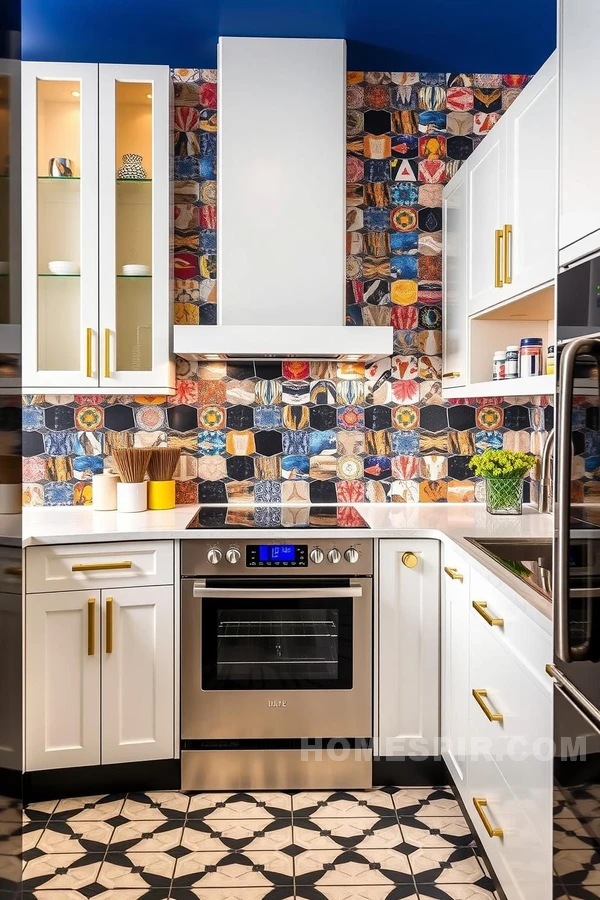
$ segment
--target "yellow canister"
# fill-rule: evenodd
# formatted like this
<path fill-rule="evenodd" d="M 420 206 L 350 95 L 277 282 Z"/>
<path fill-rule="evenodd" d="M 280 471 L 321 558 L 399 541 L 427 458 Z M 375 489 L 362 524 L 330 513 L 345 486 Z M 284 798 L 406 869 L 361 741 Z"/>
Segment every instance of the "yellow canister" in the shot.
<path fill-rule="evenodd" d="M 153 510 L 163 510 L 175 508 L 175 480 L 168 481 L 148 481 L 148 509 Z"/>

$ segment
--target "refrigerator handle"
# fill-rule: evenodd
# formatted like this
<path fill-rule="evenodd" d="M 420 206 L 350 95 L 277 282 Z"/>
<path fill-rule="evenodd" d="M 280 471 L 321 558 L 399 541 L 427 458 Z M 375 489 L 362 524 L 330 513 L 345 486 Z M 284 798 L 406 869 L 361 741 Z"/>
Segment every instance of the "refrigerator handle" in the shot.
<path fill-rule="evenodd" d="M 556 546 L 555 572 L 553 598 L 555 610 L 555 654 L 562 661 L 568 663 L 573 659 L 569 629 L 569 555 L 571 484 L 571 444 L 573 397 L 576 358 L 582 354 L 593 355 L 600 364 L 600 341 L 585 337 L 575 340 L 566 345 L 561 354 L 559 372 L 559 403 L 556 444 L 555 448 L 556 498 L 555 510 Z"/>

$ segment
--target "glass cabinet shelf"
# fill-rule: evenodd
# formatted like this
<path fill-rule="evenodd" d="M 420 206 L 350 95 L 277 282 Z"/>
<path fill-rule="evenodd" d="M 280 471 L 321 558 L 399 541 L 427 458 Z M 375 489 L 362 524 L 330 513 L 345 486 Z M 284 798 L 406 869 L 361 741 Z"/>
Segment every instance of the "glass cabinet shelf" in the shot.
<path fill-rule="evenodd" d="M 38 278 L 81 278 L 80 273 L 76 274 L 66 274 L 44 273 L 38 273 Z"/>
<path fill-rule="evenodd" d="M 133 275 L 117 274 L 117 278 L 127 279 L 131 280 L 136 279 L 152 279 L 152 274 L 146 275 Z"/>
<path fill-rule="evenodd" d="M 65 177 L 53 176 L 49 176 L 38 176 L 38 181 L 58 182 L 62 183 L 69 182 L 80 181 L 80 176 L 71 176 Z"/>
<path fill-rule="evenodd" d="M 120 184 L 126 183 L 129 184 L 147 184 L 152 182 L 151 178 L 140 179 L 138 178 L 117 178 L 116 181 Z"/>

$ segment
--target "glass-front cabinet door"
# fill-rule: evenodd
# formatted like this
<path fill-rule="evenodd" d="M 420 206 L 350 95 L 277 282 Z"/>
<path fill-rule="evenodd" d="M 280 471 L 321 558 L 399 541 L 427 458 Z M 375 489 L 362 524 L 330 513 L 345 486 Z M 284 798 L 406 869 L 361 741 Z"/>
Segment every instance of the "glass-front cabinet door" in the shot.
<path fill-rule="evenodd" d="M 173 382 L 172 367 L 169 357 L 171 336 L 170 267 L 170 77 L 168 68 L 163 66 L 146 67 L 102 65 L 100 69 L 99 97 L 100 137 L 100 299 L 101 359 L 100 386 L 107 389 L 130 388 L 168 392 Z"/>
<path fill-rule="evenodd" d="M 23 140 L 22 151 L 22 221 L 23 351 L 24 389 L 42 389 L 48 393 L 59 392 L 65 388 L 92 389 L 98 385 L 97 347 L 98 335 L 98 66 L 91 64 L 54 64 L 24 63 L 23 68 L 22 93 Z"/>

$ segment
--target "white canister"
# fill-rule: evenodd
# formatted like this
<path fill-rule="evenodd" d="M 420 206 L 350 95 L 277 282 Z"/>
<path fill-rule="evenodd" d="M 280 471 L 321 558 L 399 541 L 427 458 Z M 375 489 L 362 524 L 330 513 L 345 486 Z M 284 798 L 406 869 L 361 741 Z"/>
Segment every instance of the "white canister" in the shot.
<path fill-rule="evenodd" d="M 92 476 L 92 501 L 93 509 L 99 511 L 108 511 L 117 509 L 117 484 L 119 480 L 119 475 L 112 473 L 105 473 Z"/>
<path fill-rule="evenodd" d="M 118 482 L 117 487 L 117 511 L 125 513 L 141 512 L 147 510 L 147 481 L 139 483 L 134 483 Z"/>

